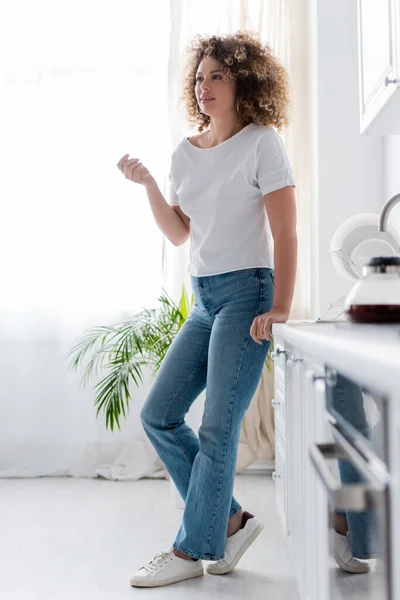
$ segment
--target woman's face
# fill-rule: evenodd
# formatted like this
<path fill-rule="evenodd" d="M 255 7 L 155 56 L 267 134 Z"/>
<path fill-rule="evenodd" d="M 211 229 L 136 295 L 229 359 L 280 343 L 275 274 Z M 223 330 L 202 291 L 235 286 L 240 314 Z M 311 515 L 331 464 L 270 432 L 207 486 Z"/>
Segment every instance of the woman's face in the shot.
<path fill-rule="evenodd" d="M 195 93 L 197 101 L 201 111 L 208 116 L 215 116 L 233 110 L 236 112 L 236 82 L 228 78 L 221 69 L 221 63 L 215 59 L 206 57 L 199 64 L 195 77 Z"/>

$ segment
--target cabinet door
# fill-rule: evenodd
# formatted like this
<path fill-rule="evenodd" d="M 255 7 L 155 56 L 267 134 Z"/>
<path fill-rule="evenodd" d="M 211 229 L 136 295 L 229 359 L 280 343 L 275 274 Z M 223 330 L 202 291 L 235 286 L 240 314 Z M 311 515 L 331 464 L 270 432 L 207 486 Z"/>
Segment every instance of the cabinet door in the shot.
<path fill-rule="evenodd" d="M 285 536 L 287 536 L 287 484 L 286 461 L 286 359 L 287 352 L 284 346 L 284 341 L 278 337 L 274 335 L 274 397 L 273 402 L 275 422 L 275 470 L 272 477 L 275 481 L 275 495 L 278 512 L 282 523 Z"/>
<path fill-rule="evenodd" d="M 278 514 L 282 523 L 285 536 L 287 536 L 287 524 L 286 517 L 287 511 L 286 507 L 287 491 L 286 487 L 287 481 L 286 464 L 285 455 L 286 453 L 284 448 L 285 444 L 285 440 L 282 435 L 280 430 L 278 429 L 275 436 L 275 469 L 273 474 L 273 478 L 275 481 L 275 495 Z"/>
<path fill-rule="evenodd" d="M 399 108 L 398 104 L 400 95 L 397 82 L 398 78 L 398 39 L 399 33 L 396 27 L 397 9 L 398 11 L 397 0 L 358 0 L 358 25 L 359 59 L 360 106 L 361 116 L 361 133 L 367 131 L 383 110 L 392 105 L 392 97 L 396 96 L 394 108 Z M 377 131 L 381 133 L 397 133 L 398 123 L 390 113 L 388 119 L 389 123 L 382 123 L 382 127 L 389 127 L 388 131 Z M 394 116 L 398 111 L 394 109 Z"/>
<path fill-rule="evenodd" d="M 304 557 L 305 567 L 302 597 L 306 597 L 312 600 L 318 600 L 328 597 L 319 595 L 319 590 L 325 586 L 324 578 L 327 572 L 327 556 L 322 552 L 326 547 L 326 540 L 328 509 L 326 499 L 321 488 L 311 461 L 309 453 L 311 446 L 317 442 L 325 441 L 327 428 L 325 405 L 325 383 L 323 379 L 316 379 L 324 376 L 324 366 L 303 356 L 302 372 L 303 374 L 302 433 L 303 438 L 302 449 L 303 477 L 304 519 L 304 528 L 305 532 Z"/>
<path fill-rule="evenodd" d="M 325 577 L 326 571 L 319 576 L 319 569 L 325 566 L 324 557 L 320 558 L 321 539 L 326 533 L 327 510 L 325 497 L 320 488 L 309 455 L 310 447 L 317 441 L 324 441 L 326 430 L 324 380 L 315 379 L 315 376 L 325 376 L 324 366 L 305 356 L 296 348 L 285 341 L 286 359 L 285 384 L 286 413 L 286 460 L 283 466 L 278 441 L 276 446 L 277 458 L 281 471 L 285 470 L 285 490 L 287 498 L 286 526 L 289 546 L 292 555 L 301 598 L 311 600 L 321 600 L 322 596 L 318 595 L 325 582 L 319 580 Z M 278 429 L 278 440 L 282 435 Z"/>
<path fill-rule="evenodd" d="M 286 436 L 286 360 L 287 352 L 284 346 L 284 342 L 275 336 L 274 341 L 274 402 L 273 402 L 275 421 L 276 425 L 279 426 L 282 431 L 284 436 Z"/>
<path fill-rule="evenodd" d="M 328 422 L 326 416 L 326 386 L 327 384 L 325 379 L 318 379 L 313 382 L 314 419 L 314 442 L 310 440 L 310 444 L 307 455 L 308 464 L 312 472 L 311 480 L 312 510 L 314 525 L 310 539 L 311 553 L 311 561 L 315 572 L 310 580 L 311 584 L 311 591 L 310 600 L 319 600 L 322 598 L 327 598 L 329 594 L 329 584 L 328 575 L 329 571 L 328 548 L 328 503 L 326 493 L 312 465 L 309 453 L 309 449 L 312 443 L 317 443 L 325 442 L 330 436 Z M 312 367 L 311 373 L 320 376 L 324 375 L 319 368 L 316 372 Z"/>
<path fill-rule="evenodd" d="M 297 348 L 286 343 L 287 356 L 286 365 L 286 405 L 287 469 L 287 504 L 288 508 L 287 521 L 288 534 L 291 540 L 292 551 L 295 557 L 296 561 L 300 559 L 303 552 L 303 526 L 302 509 L 303 505 L 302 484 L 302 466 L 300 449 L 302 444 L 301 407 L 302 384 L 301 371 L 301 355 Z"/>

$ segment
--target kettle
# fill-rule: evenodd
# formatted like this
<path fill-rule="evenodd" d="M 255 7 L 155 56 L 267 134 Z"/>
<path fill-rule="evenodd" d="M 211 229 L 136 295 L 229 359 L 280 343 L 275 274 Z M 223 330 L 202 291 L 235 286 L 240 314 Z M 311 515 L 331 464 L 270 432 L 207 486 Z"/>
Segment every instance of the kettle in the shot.
<path fill-rule="evenodd" d="M 380 256 L 370 259 L 362 268 L 362 273 L 361 277 L 348 294 L 344 302 L 345 314 L 350 321 L 356 323 L 400 323 L 400 256 Z"/>

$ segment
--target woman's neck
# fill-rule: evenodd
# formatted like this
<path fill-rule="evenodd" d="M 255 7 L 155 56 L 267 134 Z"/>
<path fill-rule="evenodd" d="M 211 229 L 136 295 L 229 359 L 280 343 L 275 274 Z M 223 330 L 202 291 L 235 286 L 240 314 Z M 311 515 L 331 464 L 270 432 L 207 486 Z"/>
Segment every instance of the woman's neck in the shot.
<path fill-rule="evenodd" d="M 231 119 L 211 119 L 208 132 L 207 143 L 210 147 L 215 146 L 225 141 L 243 129 L 243 125 L 239 121 L 236 116 Z"/>

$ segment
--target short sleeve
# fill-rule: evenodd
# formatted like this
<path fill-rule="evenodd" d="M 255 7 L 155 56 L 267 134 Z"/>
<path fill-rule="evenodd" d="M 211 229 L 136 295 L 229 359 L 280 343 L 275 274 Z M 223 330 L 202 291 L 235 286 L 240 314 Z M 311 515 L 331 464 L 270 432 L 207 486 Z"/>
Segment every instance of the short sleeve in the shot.
<path fill-rule="evenodd" d="M 291 167 L 282 139 L 275 130 L 271 129 L 258 139 L 256 174 L 257 182 L 263 196 L 269 193 L 287 186 L 294 186 L 295 184 Z"/>
<path fill-rule="evenodd" d="M 179 206 L 179 198 L 175 188 L 171 173 L 170 172 L 168 176 L 169 184 L 169 204 L 172 206 Z"/>

